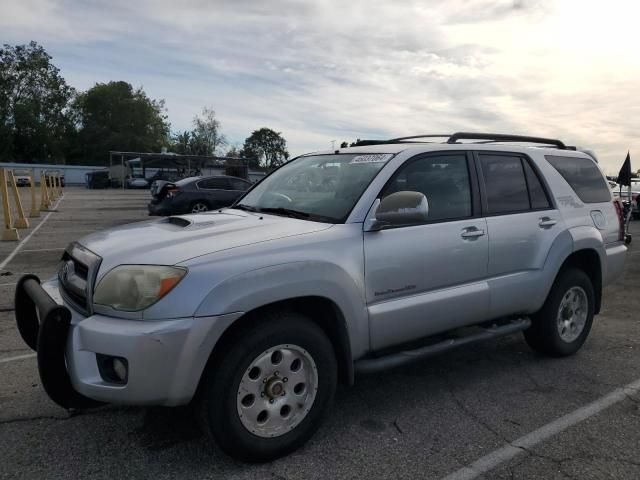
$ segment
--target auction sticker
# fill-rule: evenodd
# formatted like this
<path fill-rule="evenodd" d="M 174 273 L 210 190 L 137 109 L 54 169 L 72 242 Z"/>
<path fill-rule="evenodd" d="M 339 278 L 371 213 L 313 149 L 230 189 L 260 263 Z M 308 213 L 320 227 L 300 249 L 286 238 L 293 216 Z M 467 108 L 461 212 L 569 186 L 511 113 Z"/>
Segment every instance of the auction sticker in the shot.
<path fill-rule="evenodd" d="M 363 155 L 360 155 L 353 157 L 349 164 L 375 163 L 380 163 L 385 162 L 392 158 L 393 154 L 367 154 Z"/>

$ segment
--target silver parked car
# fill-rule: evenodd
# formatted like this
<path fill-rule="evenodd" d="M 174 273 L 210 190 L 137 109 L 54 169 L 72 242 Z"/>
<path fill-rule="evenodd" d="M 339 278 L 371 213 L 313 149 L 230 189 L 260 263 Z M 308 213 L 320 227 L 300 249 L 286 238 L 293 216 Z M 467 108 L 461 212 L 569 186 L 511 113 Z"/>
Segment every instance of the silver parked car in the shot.
<path fill-rule="evenodd" d="M 16 318 L 23 338 L 37 353 L 42 384 L 52 400 L 65 407 L 87 407 L 102 402 L 142 405 L 199 405 L 202 422 L 225 452 L 242 460 L 265 461 L 291 452 L 311 437 L 331 404 L 338 380 L 351 385 L 356 375 L 373 372 L 476 341 L 521 331 L 531 348 L 552 356 L 572 355 L 582 346 L 601 307 L 602 288 L 621 274 L 626 254 L 620 210 L 595 159 L 555 140 L 513 136 L 459 133 L 440 143 L 422 143 L 414 138 L 360 142 L 360 146 L 298 157 L 276 170 L 227 209 L 196 215 L 181 215 L 123 226 L 87 236 L 67 247 L 56 278 L 42 284 L 33 274 L 22 278 L 16 288 Z"/>

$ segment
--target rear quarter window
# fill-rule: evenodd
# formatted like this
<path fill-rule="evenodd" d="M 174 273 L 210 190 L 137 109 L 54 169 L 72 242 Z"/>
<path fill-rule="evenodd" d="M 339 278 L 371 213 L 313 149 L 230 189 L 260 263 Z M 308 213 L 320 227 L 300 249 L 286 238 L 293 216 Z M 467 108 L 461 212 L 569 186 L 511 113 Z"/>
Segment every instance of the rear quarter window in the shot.
<path fill-rule="evenodd" d="M 572 188 L 581 200 L 585 203 L 594 203 L 607 202 L 611 201 L 611 192 L 608 185 L 599 169 L 592 159 L 576 157 L 569 157 L 548 155 L 544 157 L 560 174 Z"/>

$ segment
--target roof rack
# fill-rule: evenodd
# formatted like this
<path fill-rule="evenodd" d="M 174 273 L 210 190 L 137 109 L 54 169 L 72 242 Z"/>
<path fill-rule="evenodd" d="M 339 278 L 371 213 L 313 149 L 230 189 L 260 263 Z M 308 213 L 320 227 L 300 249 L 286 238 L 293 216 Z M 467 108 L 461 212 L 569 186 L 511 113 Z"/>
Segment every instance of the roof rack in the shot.
<path fill-rule="evenodd" d="M 426 138 L 449 138 L 451 134 L 429 134 L 425 135 L 420 135 L 401 137 L 395 138 L 387 141 L 390 143 L 398 143 L 404 141 L 413 139 Z"/>
<path fill-rule="evenodd" d="M 415 143 L 413 142 L 407 142 L 407 140 L 411 140 L 425 138 L 449 138 L 451 134 L 428 134 L 424 135 L 420 135 L 401 137 L 391 139 L 387 140 L 360 140 L 356 142 L 353 146 L 362 146 L 377 145 L 386 144 L 409 143 Z M 429 143 L 427 142 L 419 142 L 422 143 Z"/>
<path fill-rule="evenodd" d="M 365 146 L 387 144 L 410 143 L 409 141 L 414 140 L 428 138 L 447 138 L 446 143 L 451 144 L 456 144 L 460 140 L 482 140 L 482 144 L 497 142 L 515 142 L 534 143 L 553 146 L 562 150 L 572 150 L 576 148 L 567 146 L 561 140 L 538 137 L 516 135 L 483 133 L 458 132 L 453 134 L 430 134 L 400 137 L 388 140 L 360 140 L 353 146 Z"/>
<path fill-rule="evenodd" d="M 565 150 L 567 147 L 561 140 L 538 137 L 516 135 L 502 134 L 479 133 L 457 132 L 450 136 L 446 143 L 453 144 L 458 142 L 458 140 L 486 140 L 492 142 L 515 142 L 536 143 L 556 146 L 559 149 Z"/>

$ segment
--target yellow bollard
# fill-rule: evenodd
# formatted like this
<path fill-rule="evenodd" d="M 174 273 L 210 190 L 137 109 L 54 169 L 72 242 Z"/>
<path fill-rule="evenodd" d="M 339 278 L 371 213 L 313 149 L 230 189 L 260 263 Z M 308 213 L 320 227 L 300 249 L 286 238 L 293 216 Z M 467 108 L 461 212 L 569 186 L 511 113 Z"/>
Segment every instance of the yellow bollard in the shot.
<path fill-rule="evenodd" d="M 57 196 L 57 193 L 55 188 L 55 184 L 54 180 L 55 176 L 53 173 L 49 172 L 46 176 L 46 178 L 50 203 L 52 203 L 56 200 Z"/>
<path fill-rule="evenodd" d="M 29 215 L 30 218 L 38 218 L 40 215 L 40 211 L 37 205 L 36 195 L 35 178 L 35 170 L 31 168 L 29 181 L 30 185 L 31 195 L 31 209 Z"/>
<path fill-rule="evenodd" d="M 0 191 L 2 199 L 2 203 L 4 216 L 4 226 L 1 238 L 2 241 L 12 241 L 19 240 L 19 235 L 17 229 L 12 227 L 12 219 L 8 196 L 7 178 L 5 169 L 0 168 Z"/>
<path fill-rule="evenodd" d="M 58 172 L 57 171 L 56 176 L 57 190 L 58 198 L 62 197 L 62 193 L 61 182 L 60 173 Z"/>
<path fill-rule="evenodd" d="M 40 182 L 41 186 L 41 203 L 40 210 L 43 211 L 47 210 L 50 206 L 50 202 L 46 182 L 46 178 L 45 174 L 41 170 L 41 178 Z"/>
<path fill-rule="evenodd" d="M 15 221 L 13 227 L 20 229 L 29 228 L 29 222 L 24 213 L 20 196 L 13 171 L 9 169 L 9 178 L 11 182 L 15 204 L 17 210 L 18 216 Z"/>

